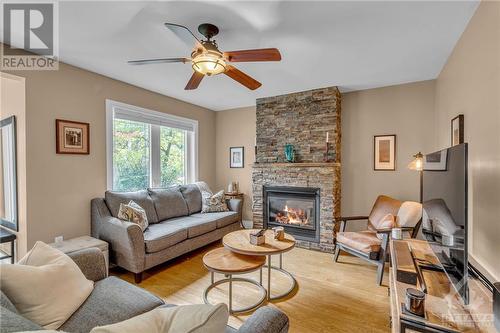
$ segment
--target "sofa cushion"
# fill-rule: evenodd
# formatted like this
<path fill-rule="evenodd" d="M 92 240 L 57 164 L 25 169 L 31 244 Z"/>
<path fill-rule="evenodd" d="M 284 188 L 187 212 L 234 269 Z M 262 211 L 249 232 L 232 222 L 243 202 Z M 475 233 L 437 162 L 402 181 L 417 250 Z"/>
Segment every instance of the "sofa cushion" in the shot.
<path fill-rule="evenodd" d="M 120 279 L 115 277 L 109 277 L 100 281 L 96 282 L 94 290 L 83 305 L 61 326 L 61 330 L 69 332 L 76 332 L 87 333 L 93 328 L 97 326 L 107 325 L 122 321 L 151 310 L 165 303 L 162 300 L 145 290 Z"/>
<path fill-rule="evenodd" d="M 43 330 L 43 327 L 42 327 L 8 308 L 2 306 L 0 309 L 0 332 L 3 333 L 33 331 Z"/>
<path fill-rule="evenodd" d="M 171 187 L 173 188 L 159 189 L 148 189 L 150 195 L 153 200 L 156 211 L 159 221 L 161 221 L 176 217 L 185 216 L 189 214 L 188 207 L 184 198 L 178 187 Z"/>
<path fill-rule="evenodd" d="M 203 219 L 206 221 L 216 221 L 216 227 L 218 228 L 222 228 L 226 226 L 239 221 L 239 214 L 236 212 L 230 211 L 226 211 L 228 212 L 206 213 L 199 213 L 191 215 L 190 217 L 198 218 Z"/>
<path fill-rule="evenodd" d="M 148 253 L 152 253 L 157 252 L 172 246 L 188 238 L 188 231 L 186 226 L 179 222 L 187 217 L 180 217 L 171 219 L 149 226 L 147 230 L 144 232 L 144 236 L 146 251 Z"/>
<path fill-rule="evenodd" d="M 377 236 L 376 232 L 368 231 L 362 231 L 358 232 L 338 232 L 336 238 L 337 242 L 359 251 L 366 253 L 379 252 L 381 247 L 381 240 Z"/>
<path fill-rule="evenodd" d="M 118 214 L 120 206 L 120 204 L 128 204 L 132 200 L 145 210 L 149 223 L 157 223 L 158 219 L 154 205 L 153 201 L 146 190 L 141 190 L 139 191 L 128 192 L 106 191 L 105 194 L 105 200 L 108 207 L 111 213 L 114 217 L 118 218 Z"/>
<path fill-rule="evenodd" d="M 181 219 L 177 222 L 183 225 L 188 231 L 188 238 L 193 238 L 204 234 L 217 229 L 217 220 L 212 218 L 204 218 L 204 216 L 200 217 L 189 216 Z M 197 215 L 203 215 L 198 213 Z M 205 215 L 207 214 L 202 214 Z"/>
<path fill-rule="evenodd" d="M 202 197 L 201 192 L 199 188 L 196 184 L 190 184 L 186 185 L 183 185 L 179 188 L 186 202 L 188 208 L 189 214 L 199 213 L 202 209 Z"/>

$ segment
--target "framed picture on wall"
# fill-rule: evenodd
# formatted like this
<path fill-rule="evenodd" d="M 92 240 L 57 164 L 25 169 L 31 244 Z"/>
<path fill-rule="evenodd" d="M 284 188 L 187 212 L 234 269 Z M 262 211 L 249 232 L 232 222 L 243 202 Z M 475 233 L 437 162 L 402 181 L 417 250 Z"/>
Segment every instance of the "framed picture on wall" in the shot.
<path fill-rule="evenodd" d="M 374 138 L 374 171 L 394 171 L 396 168 L 395 160 L 396 162 L 396 135 L 375 135 Z"/>
<path fill-rule="evenodd" d="M 85 123 L 60 119 L 56 119 L 56 154 L 90 154 L 90 132 L 89 123 Z"/>
<path fill-rule="evenodd" d="M 460 144 L 464 142 L 464 116 L 465 115 L 461 114 L 451 120 L 451 146 L 456 146 L 454 145 Z"/>
<path fill-rule="evenodd" d="M 230 168 L 244 168 L 244 147 L 230 147 Z"/>

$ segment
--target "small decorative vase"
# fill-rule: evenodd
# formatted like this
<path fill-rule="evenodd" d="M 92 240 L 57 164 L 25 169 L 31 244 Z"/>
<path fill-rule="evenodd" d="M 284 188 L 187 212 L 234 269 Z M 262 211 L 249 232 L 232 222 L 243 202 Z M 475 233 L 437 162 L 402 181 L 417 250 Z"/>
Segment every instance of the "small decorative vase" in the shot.
<path fill-rule="evenodd" d="M 295 162 L 295 153 L 294 146 L 291 144 L 286 144 L 285 147 L 284 151 L 285 153 L 285 157 L 286 161 L 291 163 Z"/>

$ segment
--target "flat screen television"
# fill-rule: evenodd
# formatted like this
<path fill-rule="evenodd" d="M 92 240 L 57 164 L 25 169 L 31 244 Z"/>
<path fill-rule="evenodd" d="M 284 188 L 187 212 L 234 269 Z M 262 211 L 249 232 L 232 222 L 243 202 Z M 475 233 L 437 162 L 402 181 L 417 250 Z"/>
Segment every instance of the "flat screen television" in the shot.
<path fill-rule="evenodd" d="M 425 155 L 423 163 L 423 197 L 422 232 L 439 260 L 442 268 L 465 303 L 468 304 L 468 270 L 467 231 L 467 142 L 439 151 Z"/>

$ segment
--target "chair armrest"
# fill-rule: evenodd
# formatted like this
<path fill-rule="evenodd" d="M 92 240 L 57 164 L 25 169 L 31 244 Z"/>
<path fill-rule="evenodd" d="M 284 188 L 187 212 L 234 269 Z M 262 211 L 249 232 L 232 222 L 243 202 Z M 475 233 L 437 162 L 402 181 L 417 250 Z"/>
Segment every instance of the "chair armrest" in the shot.
<path fill-rule="evenodd" d="M 89 248 L 80 250 L 67 254 L 77 265 L 83 273 L 87 279 L 94 281 L 98 281 L 103 279 L 107 277 L 107 272 L 104 254 L 97 248 Z"/>
<path fill-rule="evenodd" d="M 242 215 L 243 203 L 241 199 L 237 199 L 233 198 L 234 199 L 227 199 L 226 202 L 227 205 L 229 210 L 232 211 L 236 212 L 238 213 L 240 217 L 240 222 L 242 218 Z"/>
<path fill-rule="evenodd" d="M 141 273 L 144 269 L 145 245 L 143 232 L 137 224 L 117 219 L 111 215 L 103 199 L 93 199 L 91 203 L 92 209 L 92 232 L 93 236 L 108 242 L 110 246 L 110 259 L 119 266 L 124 268 L 134 273 Z"/>
<path fill-rule="evenodd" d="M 340 223 L 339 230 L 340 232 L 344 232 L 346 228 L 347 222 L 351 221 L 355 221 L 368 220 L 368 216 L 352 216 L 348 217 L 344 217 L 334 218 L 334 222 L 336 225 L 339 221 Z"/>
<path fill-rule="evenodd" d="M 368 218 L 368 216 L 350 216 L 348 217 L 343 217 L 335 218 L 335 221 L 346 221 L 344 222 L 350 221 L 363 220 L 367 220 Z"/>
<path fill-rule="evenodd" d="M 376 233 L 382 234 L 385 233 L 391 233 L 393 228 L 384 228 L 382 229 L 376 229 Z M 409 231 L 413 231 L 414 228 L 412 227 L 397 227 L 399 228 L 404 232 Z"/>
<path fill-rule="evenodd" d="M 243 324 L 237 331 L 237 333 L 284 333 L 288 332 L 289 324 L 289 320 L 286 314 L 278 309 L 269 306 L 265 306 L 260 308 L 246 320 Z"/>

